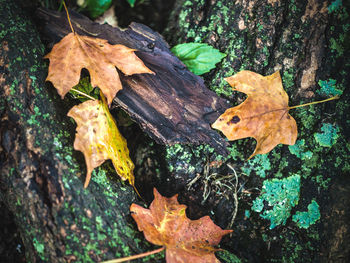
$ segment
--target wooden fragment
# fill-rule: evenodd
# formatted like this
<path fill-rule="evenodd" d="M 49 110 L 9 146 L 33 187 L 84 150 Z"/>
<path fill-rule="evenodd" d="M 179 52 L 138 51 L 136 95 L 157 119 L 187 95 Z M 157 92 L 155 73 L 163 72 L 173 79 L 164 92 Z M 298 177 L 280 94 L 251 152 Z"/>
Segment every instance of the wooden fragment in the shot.
<path fill-rule="evenodd" d="M 155 75 L 145 74 L 139 74 L 128 76 L 120 74 L 123 87 L 114 100 L 115 106 L 120 105 L 152 138 L 161 143 L 171 145 L 177 143 L 188 144 L 209 144 L 221 153 L 225 153 L 227 144 L 217 131 L 211 129 L 210 125 L 229 105 L 225 100 L 219 97 L 205 86 L 203 80 L 186 69 L 183 63 L 170 52 L 168 45 L 160 35 L 143 24 L 133 23 L 125 30 L 107 25 L 100 25 L 77 13 L 71 11 L 70 15 L 73 27 L 79 34 L 106 39 L 112 44 L 122 44 L 138 50 L 137 56 L 142 59 L 146 66 L 156 73 Z M 51 42 L 56 42 L 71 31 L 65 14 L 39 8 L 37 12 L 38 17 L 45 23 L 44 32 Z"/>

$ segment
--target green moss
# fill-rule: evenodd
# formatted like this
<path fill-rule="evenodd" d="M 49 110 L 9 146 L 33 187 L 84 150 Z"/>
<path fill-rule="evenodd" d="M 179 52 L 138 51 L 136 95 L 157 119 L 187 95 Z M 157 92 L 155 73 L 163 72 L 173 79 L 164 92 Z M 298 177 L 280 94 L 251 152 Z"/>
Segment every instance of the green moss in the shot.
<path fill-rule="evenodd" d="M 284 87 L 287 88 L 287 89 L 292 87 L 293 85 L 294 87 L 294 74 L 293 69 L 286 69 L 288 70 L 284 70 L 282 78 L 283 84 Z"/>
<path fill-rule="evenodd" d="M 33 245 L 39 256 L 42 260 L 45 260 L 45 247 L 44 243 L 38 241 L 37 238 L 33 238 Z"/>
<path fill-rule="evenodd" d="M 311 178 L 311 180 L 312 180 L 317 183 L 318 186 L 324 189 L 327 189 L 329 186 L 330 181 L 331 183 L 331 178 L 328 177 L 323 175 L 316 175 L 316 176 Z"/>
<path fill-rule="evenodd" d="M 297 262 L 297 261 L 300 257 L 302 252 L 304 249 L 301 245 L 297 244 L 294 243 L 289 240 L 287 240 L 286 239 L 285 244 L 289 246 L 287 246 L 282 253 L 282 259 L 281 261 L 285 263 L 292 263 Z"/>
<path fill-rule="evenodd" d="M 316 125 L 319 121 L 319 112 L 317 112 L 315 107 L 317 107 L 317 105 L 312 105 L 308 107 L 302 107 L 297 109 L 293 112 L 291 113 L 292 117 L 293 115 L 298 116 L 300 120 L 302 125 L 298 124 L 298 129 L 300 129 L 300 135 L 304 135 L 308 139 L 309 129 Z M 300 102 L 301 104 L 305 102 Z"/>
<path fill-rule="evenodd" d="M 154 259 L 155 263 L 157 261 L 164 262 L 165 256 L 165 251 L 163 250 L 162 252 L 148 256 L 144 258 L 142 258 L 142 262 L 148 262 L 146 263 L 153 262 Z"/>
<path fill-rule="evenodd" d="M 109 174 L 113 174 L 119 179 L 110 164 L 106 164 L 102 167 L 104 168 L 99 168 L 95 169 L 92 173 L 92 181 L 96 182 L 101 188 L 105 196 L 108 197 L 114 202 L 114 198 L 118 198 L 118 194 L 114 191 L 113 190 L 112 185 L 113 181 L 107 177 L 107 171 L 109 171 Z"/>
<path fill-rule="evenodd" d="M 319 221 L 321 214 L 320 216 L 319 206 L 315 200 L 311 200 L 313 201 L 308 205 L 308 210 L 307 212 L 303 212 L 297 211 L 293 217 L 292 216 L 293 221 L 297 224 L 298 227 L 303 228 L 309 228 L 310 225 L 315 224 L 318 219 Z"/>
<path fill-rule="evenodd" d="M 241 151 L 242 145 L 243 145 L 249 141 L 252 141 L 249 139 L 244 139 L 236 141 L 235 141 L 229 146 L 227 148 L 229 152 L 229 154 L 225 159 L 225 161 L 229 159 L 231 159 L 235 161 L 241 161 L 246 159 L 245 155 L 244 157 L 244 152 Z"/>
<path fill-rule="evenodd" d="M 300 185 L 300 175 L 293 175 L 283 179 L 279 179 L 265 180 L 263 184 L 262 191 L 259 197 L 255 200 L 253 202 L 252 210 L 261 213 L 260 215 L 262 218 L 270 220 L 270 230 L 277 226 L 281 224 L 285 224 L 290 215 L 291 209 L 298 204 L 299 199 Z M 264 201 L 267 204 L 268 208 L 264 209 Z M 264 210 L 262 214 L 261 212 Z"/>
<path fill-rule="evenodd" d="M 318 144 L 324 147 L 332 147 L 336 142 L 339 136 L 338 134 L 339 130 L 339 128 L 337 125 L 333 125 L 329 123 L 324 123 L 321 128 L 322 133 L 315 133 L 314 136 L 315 139 Z"/>
<path fill-rule="evenodd" d="M 192 174 L 195 170 L 195 166 L 191 164 L 195 158 L 195 157 L 192 150 L 187 146 L 182 145 L 178 144 L 176 144 L 172 146 L 168 146 L 166 149 L 166 157 L 167 163 L 176 163 L 176 167 L 171 166 L 173 165 L 168 165 L 168 168 L 170 172 L 175 171 L 178 173 L 183 173 L 181 172 Z M 200 155 L 200 151 L 204 150 L 203 146 L 196 146 L 198 147 L 193 147 L 194 152 L 196 155 L 196 151 L 198 156 Z M 206 150 L 211 151 L 212 151 L 209 146 Z"/>
<path fill-rule="evenodd" d="M 225 250 L 222 250 L 215 253 L 216 255 L 220 260 L 220 262 L 225 263 L 240 263 L 242 262 L 237 256 L 230 252 Z"/>
<path fill-rule="evenodd" d="M 290 153 L 295 155 L 302 160 L 309 159 L 311 159 L 313 155 L 314 154 L 310 151 L 308 151 L 305 145 L 305 140 L 303 139 L 299 140 L 298 139 L 294 145 L 288 146 Z"/>
<path fill-rule="evenodd" d="M 339 57 L 343 55 L 344 53 L 344 49 L 343 44 L 340 39 L 338 40 L 337 40 L 333 38 L 331 38 L 330 41 L 330 48 L 335 51 L 336 51 L 336 56 Z"/>
<path fill-rule="evenodd" d="M 222 77 L 222 80 L 217 84 L 219 85 L 212 86 L 211 89 L 218 95 L 223 95 L 228 97 L 232 95 L 233 93 L 232 88 Z M 234 75 L 232 74 L 234 73 L 230 74 L 228 75 Z"/>

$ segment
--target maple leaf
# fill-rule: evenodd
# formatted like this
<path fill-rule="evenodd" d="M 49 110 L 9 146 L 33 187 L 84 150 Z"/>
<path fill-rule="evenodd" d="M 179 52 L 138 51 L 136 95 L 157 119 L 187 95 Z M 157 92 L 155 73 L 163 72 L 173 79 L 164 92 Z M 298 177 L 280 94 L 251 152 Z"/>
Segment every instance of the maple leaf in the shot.
<path fill-rule="evenodd" d="M 73 107 L 68 113 L 67 115 L 73 118 L 77 124 L 77 131 L 74 143 L 74 149 L 83 152 L 87 167 L 87 173 L 84 188 L 88 186 L 93 169 L 101 165 L 106 160 L 110 158 L 119 176 L 124 180 L 128 179 L 130 184 L 134 187 L 134 178 L 133 173 L 134 165 L 129 156 L 129 152 L 126 141 L 120 133 L 112 116 L 109 111 L 103 96 L 102 97 L 102 101 L 96 100 L 89 100 Z"/>
<path fill-rule="evenodd" d="M 124 74 L 128 75 L 146 73 L 154 74 L 154 72 L 147 68 L 141 60 L 134 53 L 135 49 L 131 49 L 122 45 L 110 45 L 107 40 L 85 36 L 81 36 L 76 33 L 70 33 L 63 38 L 59 43 L 55 44 L 51 52 L 44 57 L 50 59 L 49 72 L 46 81 L 51 81 L 58 91 L 62 98 L 71 88 L 79 83 L 80 76 L 82 68 L 86 68 L 90 72 L 91 83 L 93 87 L 98 86 L 106 97 L 109 105 L 110 105 L 117 92 L 122 89 L 122 87 L 116 67 L 121 70 Z"/>
<path fill-rule="evenodd" d="M 230 140 L 237 140 L 242 138 L 251 137 L 255 138 L 257 142 L 255 150 L 249 159 L 258 154 L 262 154 L 267 153 L 280 143 L 290 145 L 294 145 L 297 137 L 297 127 L 296 122 L 292 116 L 288 114 L 289 107 L 288 104 L 288 95 L 283 89 L 281 77 L 278 71 L 269 76 L 263 76 L 254 72 L 248 71 L 242 71 L 232 76 L 225 79 L 235 90 L 242 92 L 248 95 L 247 99 L 241 104 L 235 107 L 227 109 L 212 125 L 212 127 L 219 130 Z"/>
<path fill-rule="evenodd" d="M 135 204 L 131 205 L 130 210 L 134 219 L 137 223 L 139 230 L 144 232 L 145 238 L 150 242 L 156 245 L 166 246 L 166 261 L 169 263 L 192 262 L 201 263 L 216 263 L 221 262 L 215 256 L 214 252 L 220 250 L 215 248 L 221 240 L 222 236 L 232 232 L 232 230 L 223 230 L 212 222 L 208 215 L 197 220 L 191 220 L 186 217 L 186 205 L 179 204 L 177 200 L 177 195 L 170 198 L 163 197 L 154 188 L 154 199 L 150 206 L 149 210 Z"/>

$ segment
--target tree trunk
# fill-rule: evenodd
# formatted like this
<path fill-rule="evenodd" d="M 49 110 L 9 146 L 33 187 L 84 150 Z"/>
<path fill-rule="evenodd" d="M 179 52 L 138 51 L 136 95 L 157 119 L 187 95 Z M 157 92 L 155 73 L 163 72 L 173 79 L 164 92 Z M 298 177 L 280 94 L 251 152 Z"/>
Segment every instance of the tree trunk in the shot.
<path fill-rule="evenodd" d="M 148 201 L 152 200 L 151 191 L 153 186 L 169 196 L 179 192 L 179 201 L 188 205 L 187 216 L 194 218 L 209 214 L 219 226 L 226 228 L 234 217 L 233 234 L 223 240 L 222 247 L 235 254 L 244 262 L 345 262 L 349 256 L 349 218 L 350 169 L 349 80 L 349 3 L 327 2 L 312 0 L 307 1 L 237 0 L 177 0 L 164 36 L 173 45 L 186 42 L 207 42 L 228 55 L 214 70 L 204 76 L 205 84 L 217 94 L 211 93 L 219 102 L 209 118 L 200 123 L 205 140 L 190 141 L 191 133 L 195 133 L 196 127 L 187 120 L 181 127 L 191 126 L 191 132 L 180 134 L 172 126 L 172 142 L 201 142 L 207 144 L 198 146 L 173 145 L 163 148 L 150 139 L 143 139 L 149 148 L 139 148 L 134 152 L 136 184 L 142 186 L 141 195 Z M 24 244 L 27 262 L 94 262 L 142 252 L 153 249 L 138 231 L 129 214 L 129 205 L 137 199 L 132 188 L 122 183 L 116 175 L 111 178 L 108 164 L 95 170 L 88 189 L 83 189 L 85 167 L 82 155 L 72 149 L 74 126 L 65 115 L 73 103 L 69 99 L 62 101 L 51 87 L 43 86 L 48 68 L 43 62 L 44 48 L 33 25 L 16 1 L 0 0 L 1 7 L 0 14 L 0 76 L 1 200 L 12 214 Z M 228 157 L 222 156 L 219 151 L 209 146 L 208 134 L 212 134 L 219 145 L 225 146 L 224 139 L 209 127 L 215 116 L 228 106 L 226 99 L 234 106 L 244 100 L 243 94 L 233 93 L 223 79 L 243 69 L 249 69 L 265 76 L 280 69 L 284 87 L 290 98 L 290 105 L 294 105 L 324 99 L 341 89 L 342 93 L 340 100 L 290 111 L 298 125 L 297 148 L 280 145 L 268 154 L 246 160 L 254 149 L 254 140 L 248 139 L 231 142 L 227 149 L 230 153 Z M 285 179 L 298 174 L 302 178 L 298 204 L 285 214 L 286 222 L 270 229 L 271 222 L 261 217 L 265 211 L 274 211 L 265 199 L 262 212 L 252 211 L 252 204 L 263 190 L 261 185 L 269 179 Z M 306 212 L 313 199 L 320 205 L 321 218 L 306 228 L 300 228 L 292 218 L 299 212 Z M 115 99 L 135 117 L 147 132 L 147 123 L 153 122 L 142 117 L 142 110 L 133 114 L 132 102 L 126 107 L 123 101 L 129 98 L 125 92 Z M 192 77 L 202 90 L 205 86 L 198 77 Z M 166 52 L 161 52 L 168 59 L 172 57 L 165 44 Z M 236 262 L 232 257 L 221 262 Z M 149 135 L 156 134 L 157 129 L 150 130 Z M 163 143 L 169 143 L 163 133 Z M 161 256 L 150 261 L 162 261 Z M 133 138 L 132 145 L 141 140 Z M 188 75 L 184 68 L 176 68 Z M 123 82 L 131 81 L 124 77 Z M 237 173 L 237 182 L 233 171 Z"/>
<path fill-rule="evenodd" d="M 87 189 L 82 188 L 86 170 L 82 155 L 73 150 L 74 126 L 66 115 L 73 101 L 63 102 L 51 88 L 45 87 L 45 78 L 47 74 L 47 65 L 43 63 L 44 49 L 37 32 L 17 1 L 0 0 L 1 31 L 0 46 L 0 90 L 1 94 L 0 105 L 1 127 L 0 131 L 1 145 L 1 200 L 13 215 L 13 220 L 17 226 L 24 244 L 27 262 L 95 262 L 145 252 L 153 248 L 137 230 L 129 213 L 129 205 L 136 200 L 133 188 L 121 182 L 116 174 L 110 173 L 108 164 L 95 170 L 92 181 Z M 17 263 L 20 259 L 11 259 Z"/>
<path fill-rule="evenodd" d="M 221 96 L 228 98 L 233 106 L 243 102 L 243 93 L 232 92 L 230 87 L 223 79 L 244 69 L 254 71 L 265 76 L 279 70 L 283 81 L 283 85 L 289 96 L 289 105 L 295 105 L 324 99 L 340 93 L 337 89 L 343 91 L 340 100 L 289 111 L 298 124 L 298 139 L 295 147 L 280 145 L 268 154 L 257 156 L 250 160 L 245 161 L 254 150 L 254 140 L 248 139 L 235 141 L 230 144 L 230 158 L 223 163 L 231 163 L 238 174 L 240 183 L 239 200 L 239 208 L 234 225 L 232 239 L 224 245 L 242 259 L 251 262 L 279 261 L 288 262 L 346 262 L 350 254 L 349 246 L 350 238 L 348 200 L 343 196 L 349 196 L 350 192 L 349 172 L 350 166 L 349 154 L 350 138 L 349 80 L 348 73 L 350 69 L 349 26 L 349 1 L 332 1 L 294 1 L 250 0 L 246 1 L 216 0 L 211 1 L 193 0 L 177 0 L 164 36 L 172 45 L 188 42 L 206 42 L 228 55 L 214 70 L 204 76 L 206 85 Z M 268 226 L 270 222 L 261 218 L 264 211 L 273 211 L 265 199 L 265 208 L 259 213 L 251 211 L 252 203 L 259 194 L 264 180 L 274 178 L 287 178 L 296 174 L 301 175 L 301 186 L 299 202 L 291 211 L 285 225 L 280 225 L 271 230 Z M 292 218 L 296 211 L 306 211 L 312 199 L 320 205 L 321 219 L 306 229 L 298 227 Z M 231 197 L 231 203 L 226 200 L 211 207 L 217 222 L 221 222 L 224 228 L 228 222 L 222 219 L 231 213 L 234 202 Z M 202 151 L 191 156 L 185 162 L 193 164 L 195 172 L 208 163 L 207 151 Z M 170 151 L 168 161 L 172 164 L 179 163 L 184 153 L 194 151 L 183 148 Z M 208 180 L 213 184 L 215 180 L 211 181 L 202 174 L 202 178 L 192 185 L 198 194 L 208 186 Z M 184 169 L 178 169 L 174 174 L 185 173 Z M 218 171 L 212 168 L 209 174 Z M 215 160 L 216 154 L 210 160 Z"/>

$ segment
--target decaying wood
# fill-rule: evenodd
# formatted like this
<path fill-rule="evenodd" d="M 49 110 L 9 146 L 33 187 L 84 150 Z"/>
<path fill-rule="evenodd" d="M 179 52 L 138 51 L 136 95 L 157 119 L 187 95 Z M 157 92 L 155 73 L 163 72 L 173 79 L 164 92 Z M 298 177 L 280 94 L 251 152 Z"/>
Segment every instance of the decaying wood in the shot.
<path fill-rule="evenodd" d="M 158 142 L 171 145 L 176 143 L 209 144 L 222 153 L 226 152 L 225 147 L 226 143 L 218 133 L 209 126 L 229 106 L 225 100 L 219 97 L 205 86 L 203 80 L 186 69 L 183 63 L 170 52 L 167 44 L 161 36 L 143 24 L 132 23 L 126 31 L 105 24 L 101 25 L 93 22 L 81 15 L 71 12 L 70 16 L 74 28 L 79 34 L 106 39 L 112 44 L 122 44 L 138 50 L 136 54 L 157 75 L 143 74 L 128 76 L 121 75 L 123 90 L 118 93 L 114 102 L 128 112 L 133 119 L 138 122 L 147 133 Z M 71 31 L 65 14 L 42 9 L 37 12 L 39 18 L 45 21 L 45 32 L 52 42 L 56 42 Z"/>

